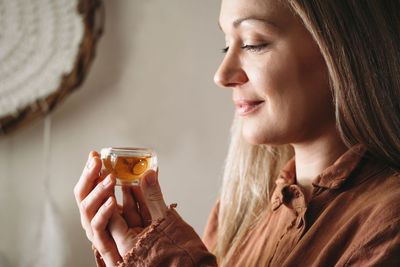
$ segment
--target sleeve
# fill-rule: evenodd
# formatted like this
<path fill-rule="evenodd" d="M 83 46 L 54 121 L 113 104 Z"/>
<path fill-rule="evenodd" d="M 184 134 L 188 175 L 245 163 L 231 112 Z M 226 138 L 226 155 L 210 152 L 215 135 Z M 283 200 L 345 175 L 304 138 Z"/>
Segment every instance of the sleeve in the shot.
<path fill-rule="evenodd" d="M 217 240 L 218 226 L 218 216 L 219 212 L 220 200 L 218 200 L 216 204 L 214 206 L 211 212 L 207 222 L 203 237 L 202 239 L 207 248 L 210 250 L 215 246 Z"/>
<path fill-rule="evenodd" d="M 119 267 L 146 266 L 177 266 L 181 267 L 190 266 L 212 267 L 217 265 L 215 256 L 208 251 L 204 244 L 191 226 L 187 225 L 174 209 L 175 205 L 171 205 L 166 217 L 158 221 L 154 222 L 137 237 L 137 241 L 135 247 L 123 258 L 123 262 L 118 265 Z"/>
<path fill-rule="evenodd" d="M 176 204 L 171 206 L 167 213 L 166 217 L 158 221 L 154 222 L 148 227 L 137 237 L 136 245 L 128 254 L 124 256 L 123 261 L 117 266 L 121 267 L 143 266 L 180 266 L 184 267 L 188 266 L 211 267 L 217 266 L 216 257 L 208 251 L 206 247 L 210 247 L 216 242 L 217 220 L 219 205 L 218 201 L 212 211 L 209 217 L 206 228 L 203 243 L 192 227 L 185 222 L 183 220 L 175 210 Z M 99 252 L 93 247 L 96 263 L 98 267 L 106 267 Z"/>
<path fill-rule="evenodd" d="M 93 248 L 96 263 L 97 267 L 106 267 L 106 266 L 100 254 L 96 248 L 92 245 L 92 250 Z"/>
<path fill-rule="evenodd" d="M 353 252 L 346 262 L 345 266 L 383 266 L 387 267 L 396 266 L 400 266 L 400 221 L 396 221 L 387 225 L 370 237 L 353 251 Z"/>

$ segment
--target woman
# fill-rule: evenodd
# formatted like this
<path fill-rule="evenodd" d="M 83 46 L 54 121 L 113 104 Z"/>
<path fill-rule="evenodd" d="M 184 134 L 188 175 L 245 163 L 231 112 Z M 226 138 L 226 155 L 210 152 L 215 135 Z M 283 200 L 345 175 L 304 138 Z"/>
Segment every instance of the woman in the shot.
<path fill-rule="evenodd" d="M 370 265 L 395 266 L 400 265 L 400 138 L 400 21 L 398 1 L 364 1 L 350 0 L 328 1 L 306 0 L 222 0 L 219 24 L 226 37 L 225 57 L 215 76 L 218 86 L 233 88 L 233 99 L 237 107 L 237 115 L 233 124 L 231 145 L 228 154 L 221 195 L 209 218 L 203 242 L 172 208 L 168 209 L 163 200 L 156 173 L 152 171 L 147 172 L 141 182 L 141 189 L 124 188 L 124 202 L 122 212 L 118 211 L 113 193 L 116 178 L 111 175 L 97 177 L 101 164 L 97 152 L 90 153 L 88 164 L 74 190 L 81 214 L 82 225 L 95 250 L 98 265 L 145 266 L 326 266 Z"/>

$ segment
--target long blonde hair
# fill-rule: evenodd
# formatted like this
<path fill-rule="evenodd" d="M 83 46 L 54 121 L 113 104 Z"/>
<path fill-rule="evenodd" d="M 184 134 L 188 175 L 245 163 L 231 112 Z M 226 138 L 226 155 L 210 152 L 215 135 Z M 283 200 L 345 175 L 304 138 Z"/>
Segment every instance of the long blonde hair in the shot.
<path fill-rule="evenodd" d="M 400 14 L 400 1 L 352 0 L 337 0 L 333 1 L 317 0 L 286 0 L 311 34 L 319 47 L 328 67 L 336 115 L 337 127 L 345 144 L 349 146 L 359 143 L 366 145 L 371 156 L 390 165 L 395 169 L 400 169 Z M 242 138 L 240 118 L 235 117 L 232 128 L 230 146 L 226 160 L 220 202 L 217 243 L 213 249 L 221 266 L 226 266 L 258 221 L 267 211 L 271 190 L 278 172 L 294 153 L 290 146 L 273 147 L 265 145 L 251 145 Z"/>

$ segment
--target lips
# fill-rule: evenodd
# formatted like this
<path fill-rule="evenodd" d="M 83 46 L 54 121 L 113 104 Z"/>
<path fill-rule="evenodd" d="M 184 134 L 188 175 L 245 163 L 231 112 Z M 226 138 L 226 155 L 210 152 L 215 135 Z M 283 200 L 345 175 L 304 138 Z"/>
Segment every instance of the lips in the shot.
<path fill-rule="evenodd" d="M 238 114 L 241 116 L 245 116 L 250 114 L 258 110 L 265 101 L 261 100 L 245 100 L 241 99 L 243 100 L 235 100 L 234 102 L 236 106 Z"/>

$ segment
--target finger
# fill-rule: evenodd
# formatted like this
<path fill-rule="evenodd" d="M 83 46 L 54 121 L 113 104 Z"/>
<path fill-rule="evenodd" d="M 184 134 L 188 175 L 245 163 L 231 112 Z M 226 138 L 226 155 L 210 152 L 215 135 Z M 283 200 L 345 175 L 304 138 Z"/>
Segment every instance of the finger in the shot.
<path fill-rule="evenodd" d="M 108 228 L 112 237 L 115 241 L 118 250 L 121 255 L 126 255 L 130 251 L 131 251 L 136 242 L 135 238 L 138 234 L 142 232 L 144 228 L 138 227 L 129 228 L 126 222 L 117 211 L 114 210 L 113 214 L 109 223 Z"/>
<path fill-rule="evenodd" d="M 110 173 L 104 181 L 98 184 L 80 204 L 79 207 L 81 217 L 81 221 L 83 228 L 88 232 L 86 233 L 90 235 L 91 230 L 90 223 L 97 212 L 107 198 L 114 195 L 115 177 Z"/>
<path fill-rule="evenodd" d="M 126 220 L 129 227 L 135 227 L 142 226 L 142 220 L 138 210 L 137 202 L 136 201 L 131 190 L 131 186 L 124 185 L 126 186 L 122 186 L 123 200 L 123 215 Z"/>
<path fill-rule="evenodd" d="M 108 170 L 105 168 L 101 168 L 100 173 L 100 175 L 106 177 L 109 173 L 110 175 L 110 170 Z"/>
<path fill-rule="evenodd" d="M 118 211 L 114 210 L 108 228 L 112 237 L 115 241 L 118 250 L 120 254 L 121 255 L 125 255 L 130 249 L 131 248 L 131 244 L 129 244 L 129 228 L 126 222 L 121 216 Z"/>
<path fill-rule="evenodd" d="M 119 214 L 123 214 L 123 209 L 122 205 L 117 204 L 117 210 Z"/>
<path fill-rule="evenodd" d="M 96 214 L 93 218 L 91 222 L 91 227 L 93 230 L 93 244 L 102 256 L 107 266 L 114 266 L 121 258 L 118 252 L 116 245 L 114 241 L 106 229 L 109 222 L 115 209 L 116 203 L 114 197 L 109 197 L 106 202 L 102 205 Z"/>
<path fill-rule="evenodd" d="M 148 170 L 143 176 L 140 183 L 143 194 L 146 204 L 151 216 L 152 220 L 156 220 L 165 216 L 167 212 L 167 207 L 164 201 L 160 186 L 159 186 L 157 174 L 154 170 Z"/>
<path fill-rule="evenodd" d="M 100 208 L 91 221 L 91 226 L 93 230 L 93 233 L 101 238 L 107 236 L 109 235 L 105 235 L 106 231 L 107 224 L 108 224 L 110 220 L 116 205 L 115 199 L 111 196 L 107 199 L 107 200 Z M 100 248 L 97 245 L 96 248 Z"/>
<path fill-rule="evenodd" d="M 150 223 L 151 225 L 151 216 L 146 204 L 141 187 L 135 186 L 134 185 L 131 189 L 138 204 L 139 213 L 142 219 L 143 225 L 144 226 L 148 226 Z"/>
<path fill-rule="evenodd" d="M 81 174 L 80 178 L 74 188 L 74 195 L 78 206 L 80 203 L 93 189 L 95 187 L 99 172 L 101 168 L 101 161 L 98 156 L 97 152 L 93 151 L 89 153 L 89 157 L 85 167 Z"/>

